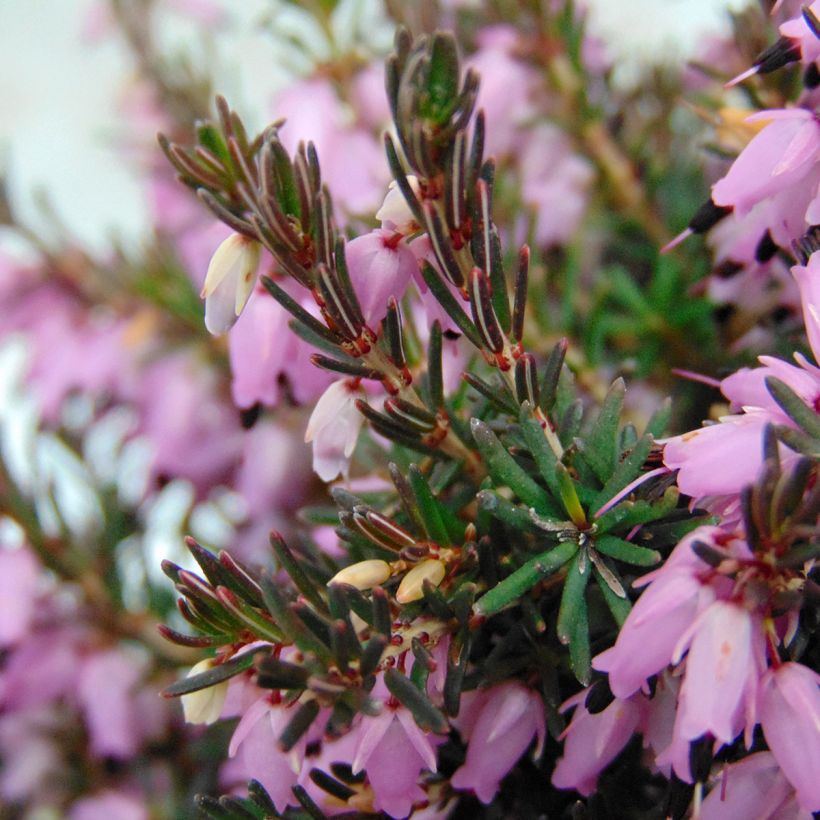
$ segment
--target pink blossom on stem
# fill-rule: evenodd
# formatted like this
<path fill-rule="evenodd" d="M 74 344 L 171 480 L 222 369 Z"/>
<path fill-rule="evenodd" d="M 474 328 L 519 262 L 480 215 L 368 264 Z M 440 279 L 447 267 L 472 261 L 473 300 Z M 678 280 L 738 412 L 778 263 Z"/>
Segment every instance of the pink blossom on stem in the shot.
<path fill-rule="evenodd" d="M 820 723 L 820 674 L 799 663 L 788 662 L 768 671 L 760 682 L 759 707 L 760 721 L 766 741 L 783 773 L 796 791 L 800 805 L 808 812 L 820 811 Z"/>
<path fill-rule="evenodd" d="M 379 229 L 352 239 L 346 246 L 345 253 L 350 279 L 359 301 L 366 324 L 376 330 L 386 314 L 388 300 L 391 296 L 400 301 L 417 268 L 416 258 L 405 243 L 402 235 Z"/>
<path fill-rule="evenodd" d="M 589 690 L 587 688 L 562 704 L 561 710 L 565 711 L 576 706 L 571 723 L 564 732 L 564 755 L 558 760 L 552 775 L 552 784 L 558 789 L 573 789 L 586 796 L 594 791 L 600 774 L 622 750 L 638 728 L 642 717 L 642 696 L 626 700 L 616 698 L 601 712 L 592 715 L 583 704 Z"/>
<path fill-rule="evenodd" d="M 494 687 L 483 694 L 479 712 L 470 730 L 466 761 L 454 774 L 451 781 L 454 788 L 473 791 L 483 803 L 489 804 L 499 789 L 501 781 L 530 745 L 534 738 L 538 737 L 537 756 L 543 744 L 546 732 L 543 703 L 536 692 L 515 681 L 511 681 Z"/>
<path fill-rule="evenodd" d="M 811 813 L 800 809 L 796 802 L 794 792 L 780 770 L 774 756 L 768 752 L 758 752 L 725 767 L 721 770 L 711 790 L 703 802 L 698 816 L 699 820 L 733 820 L 743 818 L 753 818 L 757 820 L 811 820 Z"/>
<path fill-rule="evenodd" d="M 680 732 L 685 739 L 694 740 L 708 733 L 724 743 L 731 743 L 747 724 L 750 729 L 754 724 L 755 699 L 758 682 L 765 668 L 765 641 L 760 620 L 741 605 L 727 601 L 715 601 L 690 628 L 691 639 L 686 664 L 686 672 L 679 697 Z M 688 644 L 688 635 L 683 635 L 675 652 L 678 659 Z"/>

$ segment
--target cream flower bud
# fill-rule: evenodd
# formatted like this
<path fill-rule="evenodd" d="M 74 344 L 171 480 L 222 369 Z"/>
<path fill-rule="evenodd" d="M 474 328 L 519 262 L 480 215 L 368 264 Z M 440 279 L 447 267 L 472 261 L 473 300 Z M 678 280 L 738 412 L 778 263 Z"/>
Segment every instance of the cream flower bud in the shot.
<path fill-rule="evenodd" d="M 382 226 L 406 235 L 416 230 L 418 226 L 412 213 L 395 181 L 392 181 L 382 205 L 375 215 L 377 219 L 382 222 Z M 407 179 L 413 191 L 418 197 L 420 190 L 418 179 L 413 175 L 408 175 Z"/>
<path fill-rule="evenodd" d="M 228 331 L 241 313 L 251 294 L 255 283 L 260 260 L 260 247 L 258 242 L 238 233 L 234 233 L 223 241 L 212 256 L 200 297 L 205 299 L 205 324 L 210 333 L 217 336 Z"/>
<path fill-rule="evenodd" d="M 389 564 L 383 560 L 375 559 L 370 559 L 353 564 L 339 571 L 328 583 L 348 584 L 360 590 L 369 589 L 382 583 L 390 577 L 391 571 Z"/>
<path fill-rule="evenodd" d="M 186 694 L 181 696 L 184 715 L 186 722 L 193 724 L 212 724 L 220 717 L 228 690 L 228 681 L 223 681 L 210 687 Z M 199 662 L 193 666 L 186 677 L 192 677 L 213 668 L 216 664 L 214 660 L 209 658 Z"/>
<path fill-rule="evenodd" d="M 429 580 L 432 585 L 438 587 L 447 572 L 444 563 L 437 559 L 428 559 L 420 562 L 410 569 L 401 581 L 396 594 L 396 599 L 401 605 L 421 599 L 423 595 L 423 583 Z"/>

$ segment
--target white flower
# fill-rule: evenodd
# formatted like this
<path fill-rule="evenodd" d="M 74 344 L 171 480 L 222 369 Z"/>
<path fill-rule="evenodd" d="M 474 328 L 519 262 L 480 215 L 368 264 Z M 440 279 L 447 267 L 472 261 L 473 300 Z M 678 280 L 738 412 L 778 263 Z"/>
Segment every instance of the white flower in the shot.
<path fill-rule="evenodd" d="M 260 246 L 256 241 L 240 234 L 234 233 L 224 240 L 216 250 L 211 259 L 201 294 L 205 301 L 205 326 L 212 335 L 220 335 L 230 329 L 244 308 L 252 292 L 255 282 L 260 259 Z"/>
<path fill-rule="evenodd" d="M 313 443 L 313 469 L 323 481 L 331 481 L 341 473 L 347 475 L 349 461 L 355 447 L 364 418 L 354 404 L 358 398 L 364 398 L 364 391 L 352 380 L 347 379 L 332 383 L 320 397 L 309 420 L 304 441 Z"/>
<path fill-rule="evenodd" d="M 185 721 L 192 724 L 212 724 L 220 717 L 224 704 L 228 687 L 228 681 L 223 681 L 212 686 L 186 694 L 181 697 Z M 186 677 L 192 677 L 210 669 L 215 665 L 215 661 L 209 658 L 195 664 L 191 669 Z"/>
<path fill-rule="evenodd" d="M 407 235 L 419 229 L 415 219 L 395 180 L 390 183 L 388 192 L 380 208 L 375 215 L 382 223 L 382 227 Z M 413 192 L 418 196 L 420 192 L 418 179 L 413 175 L 408 175 L 407 180 Z"/>

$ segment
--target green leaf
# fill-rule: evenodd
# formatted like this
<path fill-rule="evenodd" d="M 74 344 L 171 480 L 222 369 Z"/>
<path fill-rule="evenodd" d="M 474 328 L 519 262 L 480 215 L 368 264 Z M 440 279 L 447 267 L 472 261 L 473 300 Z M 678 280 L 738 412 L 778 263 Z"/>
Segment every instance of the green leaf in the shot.
<path fill-rule="evenodd" d="M 768 376 L 765 380 L 766 386 L 769 392 L 778 404 L 791 419 L 808 435 L 815 439 L 820 439 L 820 415 L 807 405 L 794 390 L 781 380 L 773 376 Z"/>
<path fill-rule="evenodd" d="M 606 396 L 596 419 L 589 433 L 582 438 L 582 450 L 585 459 L 601 482 L 605 483 L 610 476 L 616 464 L 617 455 L 618 427 L 623 406 L 626 388 L 623 378 L 618 378 L 612 384 Z"/>
<path fill-rule="evenodd" d="M 667 397 L 653 414 L 649 420 L 646 427 L 645 432 L 656 438 L 663 436 L 667 429 L 671 417 L 672 407 L 671 399 Z"/>
<path fill-rule="evenodd" d="M 408 474 L 409 482 L 414 494 L 420 513 L 421 520 L 428 538 L 438 544 L 444 546 L 452 545 L 452 541 L 444 520 L 440 503 L 433 494 L 426 480 L 417 465 L 411 465 Z"/>
<path fill-rule="evenodd" d="M 656 551 L 639 546 L 618 537 L 604 534 L 595 537 L 595 547 L 601 553 L 621 561 L 639 566 L 653 566 L 660 561 L 661 555 Z"/>
<path fill-rule="evenodd" d="M 424 280 L 442 307 L 456 324 L 461 331 L 479 351 L 483 349 L 483 344 L 475 326 L 458 303 L 439 275 L 429 263 L 424 261 L 421 269 Z"/>
<path fill-rule="evenodd" d="M 544 436 L 544 432 L 539 423 L 533 418 L 529 404 L 525 403 L 520 410 L 519 423 L 527 446 L 536 463 L 540 474 L 555 497 L 560 499 L 560 485 L 557 474 L 557 457 Z M 551 514 L 558 516 L 562 513 L 554 502 Z"/>
<path fill-rule="evenodd" d="M 473 608 L 476 615 L 490 616 L 512 604 L 539 582 L 568 562 L 578 550 L 578 544 L 573 541 L 567 541 L 531 559 L 485 594 L 477 601 Z"/>
<path fill-rule="evenodd" d="M 576 637 L 578 619 L 584 617 L 582 613 L 585 609 L 585 596 L 586 588 L 591 572 L 591 563 L 584 549 L 579 549 L 569 565 L 564 583 L 559 610 L 557 624 L 557 635 L 562 644 L 568 644 Z"/>
<path fill-rule="evenodd" d="M 471 432 L 490 474 L 497 486 L 507 486 L 526 504 L 534 508 L 540 514 L 548 514 L 555 509 L 554 505 L 545 490 L 536 483 L 518 464 L 487 425 L 474 417 L 471 421 Z"/>
<path fill-rule="evenodd" d="M 601 490 L 597 495 L 590 506 L 593 511 L 599 509 L 638 476 L 650 452 L 654 442 L 651 435 L 644 434 L 632 450 L 616 467 L 614 471 Z"/>
<path fill-rule="evenodd" d="M 663 497 L 659 501 L 651 502 L 644 500 L 631 501 L 625 500 L 620 502 L 595 521 L 597 532 L 601 534 L 611 531 L 616 528 L 625 529 L 657 520 L 666 516 L 677 506 L 679 495 L 678 487 L 670 486 L 665 491 Z"/>
<path fill-rule="evenodd" d="M 433 35 L 430 51 L 430 61 L 427 79 L 425 104 L 420 111 L 422 116 L 433 121 L 438 126 L 444 125 L 450 118 L 458 99 L 460 75 L 458 54 L 455 39 L 451 34 L 439 31 Z"/>
<path fill-rule="evenodd" d="M 594 575 L 605 602 L 619 628 L 623 625 L 632 607 L 631 602 L 626 598 L 620 597 L 610 586 L 597 568 L 593 567 Z"/>
<path fill-rule="evenodd" d="M 270 647 L 260 647 L 256 649 L 234 657 L 203 672 L 180 679 L 163 690 L 163 697 L 175 697 L 195 692 L 222 682 L 252 667 L 254 662 L 255 655 L 262 651 L 268 651 Z"/>

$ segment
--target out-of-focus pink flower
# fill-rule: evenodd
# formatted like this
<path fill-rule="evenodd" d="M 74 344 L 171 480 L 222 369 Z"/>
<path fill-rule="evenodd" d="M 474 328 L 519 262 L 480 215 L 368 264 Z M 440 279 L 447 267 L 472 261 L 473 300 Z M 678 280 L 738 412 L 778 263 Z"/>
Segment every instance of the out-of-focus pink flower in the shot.
<path fill-rule="evenodd" d="M 399 235 L 378 229 L 353 239 L 346 246 L 345 253 L 350 279 L 359 301 L 366 324 L 376 330 L 386 314 L 388 300 L 391 296 L 400 301 L 417 268 L 416 258 Z"/>
<path fill-rule="evenodd" d="M 521 191 L 523 201 L 534 210 L 535 218 L 535 236 L 540 247 L 567 242 L 578 228 L 586 208 L 591 184 L 594 178 L 594 171 L 589 161 L 574 152 L 569 137 L 555 126 L 545 124 L 528 130 L 527 141 L 521 153 L 520 163 L 524 170 Z"/>
<path fill-rule="evenodd" d="M 598 777 L 603 770 L 621 751 L 638 728 L 642 715 L 642 696 L 628 700 L 616 699 L 604 710 L 595 714 L 589 712 L 584 703 L 588 690 L 584 690 L 568 700 L 561 707 L 562 711 L 576 706 L 571 723 L 564 732 L 564 755 L 558 760 L 552 775 L 552 784 L 558 789 L 574 789 L 586 797 L 595 789 Z"/>
<path fill-rule="evenodd" d="M 148 820 L 149 813 L 144 801 L 132 796 L 111 790 L 107 790 L 91 796 L 82 798 L 74 803 L 69 810 L 68 820 Z"/>
<path fill-rule="evenodd" d="M 344 108 L 329 81 L 322 79 L 311 79 L 290 85 L 274 102 L 273 110 L 275 118 L 283 117 L 287 120 L 280 133 L 283 144 L 291 152 L 296 151 L 299 141 L 314 141 L 321 163 L 323 180 L 327 183 L 335 203 L 339 205 L 347 216 L 371 212 L 377 208 L 389 179 L 386 163 L 380 143 L 370 133 L 352 123 L 352 112 Z"/>
<path fill-rule="evenodd" d="M 236 413 L 229 401 L 220 400 L 217 375 L 205 361 L 188 351 L 182 351 L 156 361 L 145 369 L 139 390 L 135 391 L 134 400 L 140 410 L 140 430 L 150 442 L 152 453 L 152 474 L 158 479 L 184 477 L 190 479 L 202 493 L 224 478 L 237 462 L 242 433 Z"/>
<path fill-rule="evenodd" d="M 745 726 L 754 726 L 755 699 L 758 682 L 765 668 L 765 640 L 760 621 L 743 606 L 727 601 L 716 601 L 709 606 L 690 630 L 692 637 L 686 661 L 686 672 L 679 696 L 680 733 L 686 740 L 694 740 L 709 732 L 722 743 L 731 743 Z M 675 652 L 678 660 L 688 644 L 687 636 L 683 635 Z"/>
<path fill-rule="evenodd" d="M 35 595 L 39 584 L 41 569 L 37 560 L 28 548 L 23 547 L 15 549 L 4 549 L 0 546 L 0 599 L 3 603 L 3 612 L 0 618 L 0 648 L 11 646 L 26 636 L 35 612 Z"/>
<path fill-rule="evenodd" d="M 758 820 L 811 820 L 811 812 L 801 811 L 795 800 L 794 792 L 780 770 L 773 755 L 768 752 L 759 752 L 727 766 L 722 770 L 700 809 L 699 820 L 739 820 L 743 818 L 754 818 Z"/>
<path fill-rule="evenodd" d="M 24 801 L 35 794 L 42 799 L 45 791 L 50 798 L 55 790 L 61 791 L 64 773 L 64 763 L 52 732 L 60 726 L 51 704 L 35 708 L 18 711 L 11 710 L 4 713 L 0 719 L 0 755 L 4 761 L 0 771 L 0 795 L 7 801 Z"/>
<path fill-rule="evenodd" d="M 759 706 L 760 721 L 766 741 L 783 773 L 796 791 L 800 805 L 808 812 L 820 811 L 820 723 L 820 675 L 802 664 L 789 662 L 767 672 L 760 683 Z"/>
<path fill-rule="evenodd" d="M 349 468 L 349 462 L 356 444 L 363 421 L 363 417 L 355 403 L 357 399 L 364 399 L 366 393 L 352 380 L 347 379 L 333 382 L 320 397 L 309 420 L 304 441 L 313 443 L 313 469 L 323 481 L 331 481 L 341 474 L 346 475 Z"/>
<path fill-rule="evenodd" d="M 478 71 L 481 77 L 477 107 L 484 110 L 487 118 L 485 145 L 487 154 L 500 158 L 512 152 L 520 143 L 521 126 L 532 114 L 534 106 L 531 99 L 537 78 L 531 67 L 513 57 L 512 53 L 519 41 L 519 33 L 512 26 L 498 25 L 485 28 L 480 32 L 478 39 L 479 50 L 467 60 L 467 65 Z"/>
<path fill-rule="evenodd" d="M 134 689 L 142 674 L 145 659 L 133 656 L 118 647 L 95 653 L 83 659 L 77 682 L 77 696 L 88 728 L 92 753 L 99 756 L 127 759 L 139 748 L 142 738 L 140 723 L 142 717 L 135 712 Z"/>
<path fill-rule="evenodd" d="M 539 695 L 516 681 L 511 681 L 492 688 L 482 695 L 480 710 L 470 730 L 466 761 L 454 774 L 451 781 L 454 788 L 473 791 L 484 804 L 490 803 L 497 792 L 502 779 L 517 762 L 537 735 L 539 750 L 542 746 L 546 731 L 543 704 Z"/>
<path fill-rule="evenodd" d="M 257 288 L 251 297 L 246 309 L 229 334 L 229 352 L 232 375 L 232 396 L 238 407 L 247 408 L 259 403 L 269 406 L 277 405 L 280 397 L 282 377 L 288 378 L 290 392 L 296 401 L 305 402 L 314 400 L 334 377 L 327 372 L 312 365 L 310 359 L 313 349 L 290 329 L 291 315 L 263 289 Z M 308 309 L 313 306 L 296 291 L 286 282 L 280 284 Z"/>

